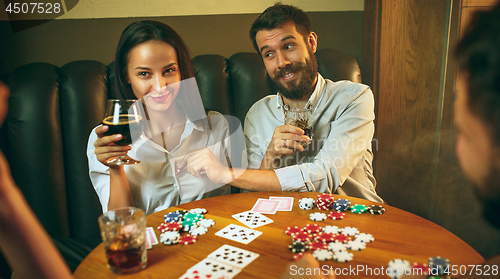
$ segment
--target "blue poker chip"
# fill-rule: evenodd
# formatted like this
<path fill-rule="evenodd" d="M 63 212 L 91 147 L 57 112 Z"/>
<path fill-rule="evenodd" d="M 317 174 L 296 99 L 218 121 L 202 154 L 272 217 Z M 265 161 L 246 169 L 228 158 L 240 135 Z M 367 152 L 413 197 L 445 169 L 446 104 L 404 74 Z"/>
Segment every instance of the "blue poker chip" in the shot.
<path fill-rule="evenodd" d="M 164 219 L 165 223 L 176 222 L 178 222 L 182 220 L 182 214 L 177 212 L 170 212 L 164 215 Z"/>
<path fill-rule="evenodd" d="M 429 258 L 428 262 L 428 266 L 431 273 L 432 274 L 441 276 L 445 274 L 445 270 L 449 270 L 450 261 L 448 259 L 437 256 L 438 257 L 433 257 Z"/>
<path fill-rule="evenodd" d="M 351 202 L 349 200 L 345 199 L 338 199 L 334 201 L 334 209 L 337 211 L 345 212 L 345 211 L 349 210 L 351 206 Z"/>

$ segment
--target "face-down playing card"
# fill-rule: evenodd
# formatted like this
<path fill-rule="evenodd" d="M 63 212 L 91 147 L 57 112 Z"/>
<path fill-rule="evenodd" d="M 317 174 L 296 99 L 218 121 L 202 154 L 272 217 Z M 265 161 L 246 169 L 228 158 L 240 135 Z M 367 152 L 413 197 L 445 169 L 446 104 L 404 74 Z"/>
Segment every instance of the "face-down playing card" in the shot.
<path fill-rule="evenodd" d="M 254 212 L 250 210 L 248 211 L 247 211 L 232 215 L 232 217 L 239 221 L 245 225 L 251 228 L 255 228 L 264 225 L 268 224 L 273 222 L 273 220 L 260 213 Z"/>
<path fill-rule="evenodd" d="M 262 232 L 247 228 L 238 225 L 232 224 L 230 224 L 224 228 L 219 231 L 215 233 L 215 235 L 228 239 L 245 244 L 249 243 L 262 234 Z"/>

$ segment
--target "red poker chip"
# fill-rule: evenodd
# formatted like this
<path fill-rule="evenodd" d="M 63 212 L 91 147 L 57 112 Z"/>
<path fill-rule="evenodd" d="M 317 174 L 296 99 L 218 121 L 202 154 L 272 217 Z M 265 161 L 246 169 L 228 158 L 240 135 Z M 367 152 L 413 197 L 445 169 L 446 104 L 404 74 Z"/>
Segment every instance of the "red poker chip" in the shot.
<path fill-rule="evenodd" d="M 315 238 L 317 241 L 326 243 L 333 242 L 334 240 L 334 234 L 330 233 L 321 232 L 316 235 Z"/>
<path fill-rule="evenodd" d="M 320 249 L 327 249 L 328 245 L 327 243 L 316 241 L 314 241 L 309 244 L 309 246 L 310 250 L 314 251 Z"/>
<path fill-rule="evenodd" d="M 306 231 L 310 233 L 317 233 L 321 231 L 322 231 L 322 227 L 320 225 L 316 224 L 308 224 L 304 227 L 304 231 Z"/>
<path fill-rule="evenodd" d="M 291 235 L 291 236 L 300 232 L 303 232 L 303 229 L 297 226 L 293 226 L 295 227 L 288 227 L 285 231 L 285 232 L 287 235 Z"/>
<path fill-rule="evenodd" d="M 294 240 L 295 241 L 304 242 L 308 242 L 312 239 L 312 235 L 308 234 L 310 233 L 302 232 L 300 232 L 292 236 Z"/>
<path fill-rule="evenodd" d="M 346 214 L 343 212 L 330 212 L 328 215 L 328 217 L 334 220 L 338 220 L 342 219 L 346 217 Z"/>
<path fill-rule="evenodd" d="M 160 224 L 157 228 L 160 232 L 173 231 L 179 231 L 183 227 L 182 223 L 178 222 L 173 222 L 169 223 L 164 223 Z"/>
<path fill-rule="evenodd" d="M 429 268 L 427 264 L 423 263 L 418 263 L 416 262 L 412 264 L 411 265 L 412 270 L 418 270 L 418 274 L 416 271 L 414 274 L 428 275 L 429 273 Z"/>
<path fill-rule="evenodd" d="M 188 234 L 180 237 L 179 243 L 182 244 L 186 245 L 195 243 L 197 241 L 197 237 L 193 235 Z"/>
<path fill-rule="evenodd" d="M 305 253 L 303 252 L 295 254 L 294 255 L 293 257 L 294 261 L 298 261 Z"/>
<path fill-rule="evenodd" d="M 347 235 L 343 234 L 338 234 L 333 236 L 334 240 L 334 242 L 346 243 L 350 241 L 351 241 L 351 237 Z"/>

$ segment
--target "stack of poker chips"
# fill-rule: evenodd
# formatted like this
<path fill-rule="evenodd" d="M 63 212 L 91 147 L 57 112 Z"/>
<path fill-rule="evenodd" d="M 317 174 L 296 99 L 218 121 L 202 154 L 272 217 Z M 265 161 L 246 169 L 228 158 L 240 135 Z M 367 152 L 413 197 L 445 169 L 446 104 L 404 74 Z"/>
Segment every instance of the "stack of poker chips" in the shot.
<path fill-rule="evenodd" d="M 332 210 L 334 207 L 334 196 L 330 194 L 320 194 L 318 195 L 317 196 L 317 200 L 316 205 L 319 210 Z"/>
<path fill-rule="evenodd" d="M 349 200 L 345 199 L 339 199 L 335 201 L 334 202 L 334 207 L 333 209 L 337 211 L 344 212 L 350 209 L 351 205 L 351 203 Z"/>
<path fill-rule="evenodd" d="M 303 198 L 299 200 L 299 208 L 306 210 L 309 210 L 314 208 L 315 206 L 315 200 L 311 198 Z"/>
<path fill-rule="evenodd" d="M 180 243 L 185 245 L 195 243 L 197 240 L 197 236 L 204 234 L 208 231 L 208 227 L 213 226 L 215 222 L 210 219 L 205 219 L 203 214 L 206 213 L 206 209 L 198 208 L 189 211 L 183 210 L 179 210 L 165 214 L 164 219 L 165 223 L 160 224 L 157 229 L 162 233 L 160 236 L 160 242 L 166 245 L 171 245 Z M 182 230 L 190 233 L 181 236 L 181 230 Z"/>
<path fill-rule="evenodd" d="M 448 259 L 437 256 L 438 257 L 431 257 L 428 259 L 428 263 L 418 263 L 416 262 L 412 264 L 406 260 L 402 259 L 396 259 L 392 260 L 388 263 L 387 270 L 387 275 L 392 278 L 397 279 L 401 278 L 406 272 L 408 274 L 412 270 L 411 274 L 422 275 L 427 275 L 431 274 L 434 275 L 428 278 L 441 278 L 433 276 L 444 276 L 447 270 L 449 270 L 450 262 Z"/>

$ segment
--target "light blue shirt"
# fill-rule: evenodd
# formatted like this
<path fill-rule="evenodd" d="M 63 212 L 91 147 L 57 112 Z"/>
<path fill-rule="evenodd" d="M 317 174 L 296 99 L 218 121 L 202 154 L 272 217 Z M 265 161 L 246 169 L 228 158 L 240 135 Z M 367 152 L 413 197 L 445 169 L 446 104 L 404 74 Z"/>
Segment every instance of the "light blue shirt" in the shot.
<path fill-rule="evenodd" d="M 378 202 L 384 202 L 375 192 L 376 181 L 373 175 L 372 160 L 372 140 L 374 132 L 374 100 L 372 92 L 368 86 L 348 81 L 333 82 L 324 78 L 318 73 L 318 83 L 308 102 L 313 106 L 313 134 L 311 143 L 307 145 L 304 151 L 285 156 L 281 160 L 280 166 L 275 171 L 283 191 L 311 191 L 327 193 L 334 193 L 367 199 Z M 248 160 L 248 169 L 259 169 L 275 129 L 279 126 L 284 125 L 284 115 L 281 97 L 279 93 L 265 97 L 254 104 L 248 112 L 245 120 L 244 131 Z"/>

